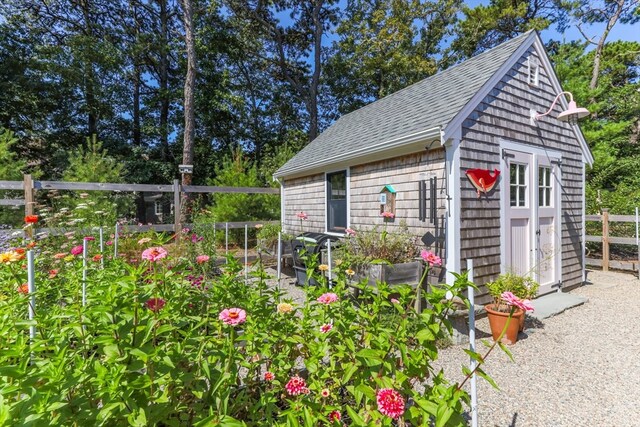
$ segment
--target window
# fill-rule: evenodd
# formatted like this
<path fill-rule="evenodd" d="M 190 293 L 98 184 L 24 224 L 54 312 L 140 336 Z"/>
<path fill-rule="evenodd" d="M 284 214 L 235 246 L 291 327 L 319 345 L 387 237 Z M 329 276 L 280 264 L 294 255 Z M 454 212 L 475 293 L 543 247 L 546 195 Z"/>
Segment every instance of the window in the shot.
<path fill-rule="evenodd" d="M 160 216 L 163 214 L 163 208 L 162 201 L 160 200 L 156 200 L 154 203 L 154 211 L 155 215 Z"/>
<path fill-rule="evenodd" d="M 544 167 L 540 166 L 539 169 L 538 189 L 539 195 L 539 207 L 552 207 L 551 198 L 552 191 L 551 174 L 551 167 Z"/>
<path fill-rule="evenodd" d="M 523 164 L 512 163 L 509 168 L 510 172 L 510 206 L 515 207 L 526 207 L 526 193 L 527 189 L 526 174 L 527 165 Z"/>
<path fill-rule="evenodd" d="M 539 86 L 539 66 L 538 59 L 534 57 L 529 57 L 527 61 L 527 69 L 528 67 L 527 74 L 528 74 L 527 79 L 529 85 L 534 86 Z"/>
<path fill-rule="evenodd" d="M 347 175 L 346 171 L 335 172 L 327 175 L 327 231 L 342 232 L 347 228 Z"/>

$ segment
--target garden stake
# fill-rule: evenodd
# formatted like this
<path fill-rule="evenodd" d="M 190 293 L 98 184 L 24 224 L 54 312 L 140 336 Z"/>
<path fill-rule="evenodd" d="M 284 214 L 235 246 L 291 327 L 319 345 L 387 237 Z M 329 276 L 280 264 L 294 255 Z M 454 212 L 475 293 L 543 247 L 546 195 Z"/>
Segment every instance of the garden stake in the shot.
<path fill-rule="evenodd" d="M 330 290 L 332 287 L 332 267 L 331 248 L 330 239 L 327 239 L 326 243 L 327 249 L 327 263 L 329 267 L 328 272 L 328 286 Z"/>
<path fill-rule="evenodd" d="M 636 245 L 638 248 L 638 279 L 640 279 L 640 239 L 638 236 L 638 208 L 636 205 Z"/>
<path fill-rule="evenodd" d="M 281 272 L 282 254 L 282 249 L 281 232 L 278 232 L 278 237 L 277 258 L 277 286 L 278 292 L 280 289 Z"/>
<path fill-rule="evenodd" d="M 470 361 L 470 368 L 473 373 L 470 384 L 471 388 L 471 405 L 472 427 L 478 427 L 477 395 L 477 387 L 475 370 L 477 363 L 475 359 L 471 356 Z M 468 286 L 468 297 L 470 305 L 469 314 L 469 340 L 470 350 L 475 353 L 476 349 L 475 344 L 475 322 L 474 289 L 472 286 Z M 474 280 L 474 275 L 473 260 L 468 258 L 467 263 L 468 279 L 472 284 Z"/>
<path fill-rule="evenodd" d="M 228 256 L 228 223 L 225 223 L 225 258 L 229 257 Z M 228 263 L 228 260 L 225 262 Z"/>
<path fill-rule="evenodd" d="M 100 254 L 103 255 L 104 249 L 103 229 L 102 225 L 99 229 L 99 244 Z M 101 257 L 100 261 L 101 263 L 101 268 L 104 268 L 104 257 Z"/>
<path fill-rule="evenodd" d="M 27 265 L 29 301 L 28 314 L 30 322 L 34 320 L 35 314 L 35 307 L 36 303 L 35 294 L 35 279 L 34 256 L 33 251 L 29 250 L 27 253 Z M 34 323 L 30 327 L 30 340 L 32 344 L 34 340 L 36 332 L 36 327 Z"/>
<path fill-rule="evenodd" d="M 86 292 L 87 270 L 87 265 L 88 245 L 88 241 L 85 239 L 83 239 L 83 250 L 82 254 L 83 260 L 82 285 L 82 303 L 83 307 L 86 306 Z"/>
<path fill-rule="evenodd" d="M 114 245 L 114 259 L 118 257 L 118 249 L 119 229 L 119 225 L 117 222 L 115 225 Z"/>
<path fill-rule="evenodd" d="M 244 261 L 245 269 L 244 267 L 245 275 L 245 285 L 247 284 L 248 280 L 248 226 L 249 225 L 245 224 L 245 235 L 244 256 Z"/>

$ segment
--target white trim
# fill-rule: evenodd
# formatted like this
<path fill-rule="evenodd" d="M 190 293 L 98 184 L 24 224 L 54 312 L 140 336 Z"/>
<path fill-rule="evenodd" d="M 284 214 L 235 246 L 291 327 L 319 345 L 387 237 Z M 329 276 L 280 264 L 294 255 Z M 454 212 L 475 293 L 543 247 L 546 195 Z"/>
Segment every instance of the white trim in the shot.
<path fill-rule="evenodd" d="M 350 228 L 351 223 L 350 220 L 350 199 L 351 195 L 350 180 L 351 173 L 350 172 L 350 166 L 345 168 L 341 168 L 329 170 L 324 173 L 324 230 L 324 234 L 342 237 L 346 233 L 341 233 L 333 231 L 328 231 L 328 203 L 327 196 L 328 198 L 327 187 L 327 175 L 329 174 L 345 171 L 346 199 L 346 228 Z"/>
<path fill-rule="evenodd" d="M 286 192 L 285 191 L 285 184 L 284 180 L 281 180 L 275 177 L 272 178 L 280 185 L 280 202 L 281 216 L 280 220 L 281 224 L 281 232 L 286 233 L 285 213 L 286 208 L 285 199 Z"/>
<path fill-rule="evenodd" d="M 582 189 L 582 207 L 581 211 L 582 215 L 582 226 L 581 241 L 582 263 L 582 283 L 586 282 L 587 278 L 586 271 L 586 193 L 584 184 L 585 182 L 586 167 L 584 163 L 582 165 L 582 180 L 583 184 Z"/>
<path fill-rule="evenodd" d="M 332 166 L 338 170 L 342 170 L 354 165 L 363 163 L 366 156 L 385 153 L 401 147 L 410 149 L 414 148 L 420 151 L 425 148 L 420 144 L 435 138 L 439 138 L 440 134 L 440 126 L 436 126 L 422 131 L 391 139 L 371 146 L 367 146 L 354 150 L 347 154 L 340 154 L 301 166 L 287 170 L 283 172 L 278 171 L 273 175 L 276 177 L 291 177 L 308 175 L 317 170 L 325 170 L 327 166 Z M 407 152 L 401 151 L 398 155 L 408 154 L 412 151 Z M 410 147 L 415 143 L 417 147 Z M 354 164 L 354 160 L 359 161 Z M 389 158 L 388 154 L 385 158 Z"/>
<path fill-rule="evenodd" d="M 563 92 L 563 90 L 544 46 L 540 38 L 536 35 L 534 46 L 538 54 L 539 59 L 547 72 L 548 77 L 552 86 L 556 92 L 556 94 Z M 594 158 L 582 133 L 578 125 L 570 125 L 581 146 L 582 150 L 583 163 L 588 163 L 591 167 L 594 162 Z M 568 106 L 565 97 L 561 95 L 560 102 L 565 110 Z"/>
<path fill-rule="evenodd" d="M 528 70 L 527 78 L 527 82 L 530 86 L 535 87 L 539 87 L 540 65 L 538 60 L 530 55 L 527 59 L 527 72 Z"/>
<path fill-rule="evenodd" d="M 502 79 L 521 57 L 525 54 L 536 38 L 536 34 L 533 30 L 510 57 L 500 67 L 476 93 L 471 99 L 456 115 L 446 126 L 444 130 L 445 134 L 443 139 L 448 140 L 471 114 L 480 103 Z"/>
<path fill-rule="evenodd" d="M 461 223 L 461 204 L 460 189 L 461 181 L 460 156 L 461 128 L 458 129 L 454 136 L 447 141 L 441 141 L 445 148 L 445 160 L 446 184 L 448 203 L 446 229 L 446 244 L 445 248 L 446 252 L 446 283 L 452 285 L 456 279 L 452 273 L 460 273 L 461 269 L 460 231 Z M 441 136 L 444 138 L 444 131 Z"/>

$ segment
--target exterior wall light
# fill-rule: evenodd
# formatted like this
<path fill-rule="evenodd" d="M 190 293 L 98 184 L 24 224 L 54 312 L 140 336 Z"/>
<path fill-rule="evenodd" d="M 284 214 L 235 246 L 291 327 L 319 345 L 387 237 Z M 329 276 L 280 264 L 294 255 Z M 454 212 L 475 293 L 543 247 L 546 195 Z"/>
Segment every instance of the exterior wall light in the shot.
<path fill-rule="evenodd" d="M 569 99 L 569 105 L 567 109 L 558 114 L 557 119 L 563 122 L 567 122 L 571 124 L 576 124 L 578 119 L 588 116 L 590 113 L 586 108 L 578 107 L 573 99 L 573 96 L 571 92 L 564 91 L 557 95 L 548 111 L 542 114 L 539 113 L 533 109 L 530 110 L 530 122 L 532 126 L 535 126 L 536 121 L 541 119 L 543 117 L 549 115 L 562 95 L 568 95 Z"/>

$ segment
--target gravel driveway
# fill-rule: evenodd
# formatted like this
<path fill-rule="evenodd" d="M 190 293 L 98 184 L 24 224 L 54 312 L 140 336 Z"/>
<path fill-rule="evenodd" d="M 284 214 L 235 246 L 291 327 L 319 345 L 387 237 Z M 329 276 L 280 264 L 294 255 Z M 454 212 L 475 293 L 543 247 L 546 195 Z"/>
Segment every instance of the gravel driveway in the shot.
<path fill-rule="evenodd" d="M 587 303 L 536 324 L 528 320 L 525 331 L 511 348 L 515 363 L 496 347 L 483 368 L 499 384 L 500 390 L 496 390 L 483 380 L 478 378 L 478 413 L 480 426 L 621 426 L 640 426 L 640 281 L 631 274 L 590 271 L 588 277 L 593 284 L 576 289 L 571 293 L 589 298 Z M 462 351 L 462 346 L 453 346 L 441 351 L 440 362 L 450 379 L 458 381 L 463 375 L 455 375 L 462 363 L 468 363 L 468 358 Z M 477 321 L 477 337 L 488 337 L 490 332 L 487 318 Z M 478 342 L 477 349 L 483 354 L 487 349 Z"/>

